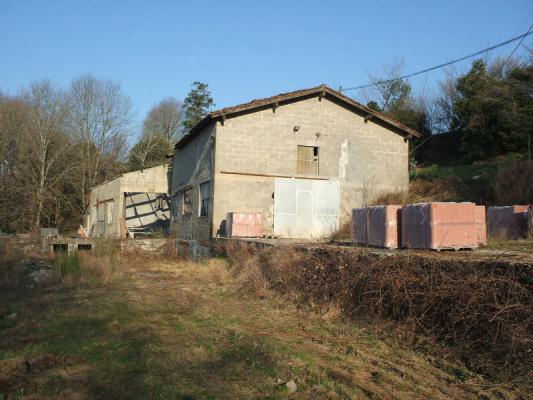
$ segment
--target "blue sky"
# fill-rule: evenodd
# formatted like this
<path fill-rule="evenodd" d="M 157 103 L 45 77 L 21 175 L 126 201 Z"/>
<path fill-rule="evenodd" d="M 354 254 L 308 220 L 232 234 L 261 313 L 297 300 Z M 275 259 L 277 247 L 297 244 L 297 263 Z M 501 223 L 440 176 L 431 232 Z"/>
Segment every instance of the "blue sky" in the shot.
<path fill-rule="evenodd" d="M 209 83 L 218 108 L 280 93 L 326 83 L 335 88 L 352 86 L 368 82 L 368 72 L 379 72 L 382 66 L 402 57 L 406 73 L 467 54 L 525 32 L 533 20 L 533 2 L 525 0 L 491 1 L 289 1 L 89 1 L 42 1 L 0 0 L 0 90 L 15 93 L 32 81 L 48 78 L 65 87 L 77 76 L 86 73 L 119 81 L 133 102 L 137 120 L 141 120 L 152 105 L 168 95 L 182 100 L 195 80 Z M 431 87 L 443 75 L 439 70 L 412 81 L 416 88 Z M 504 56 L 512 52 L 513 44 L 493 51 L 492 56 Z M 523 43 L 533 48 L 533 34 Z M 457 66 L 466 69 L 470 61 Z"/>

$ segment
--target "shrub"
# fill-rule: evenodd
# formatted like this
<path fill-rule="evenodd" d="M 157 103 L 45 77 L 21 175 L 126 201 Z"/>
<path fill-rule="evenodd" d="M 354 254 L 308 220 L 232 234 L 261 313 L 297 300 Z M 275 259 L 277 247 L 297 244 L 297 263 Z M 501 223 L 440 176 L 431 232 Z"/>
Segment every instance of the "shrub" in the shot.
<path fill-rule="evenodd" d="M 271 289 L 301 303 L 338 306 L 344 315 L 354 318 L 369 318 L 376 317 L 394 322 L 404 338 L 409 338 L 414 344 L 420 344 L 422 338 L 447 346 L 474 369 L 493 376 L 500 373 L 530 375 L 533 370 L 533 293 L 531 289 L 533 271 L 529 266 L 512 265 L 498 260 L 490 261 L 463 260 L 431 256 L 398 255 L 382 257 L 353 250 L 314 248 L 303 250 L 279 247 L 265 248 L 241 248 L 234 245 L 227 252 L 233 269 L 241 274 L 252 264 L 262 275 Z"/>

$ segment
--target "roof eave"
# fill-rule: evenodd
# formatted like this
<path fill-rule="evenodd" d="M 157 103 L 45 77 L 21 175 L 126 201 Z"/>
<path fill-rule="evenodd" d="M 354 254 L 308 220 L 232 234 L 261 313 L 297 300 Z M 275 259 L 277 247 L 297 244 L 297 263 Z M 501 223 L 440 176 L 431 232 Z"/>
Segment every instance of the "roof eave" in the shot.
<path fill-rule="evenodd" d="M 327 87 L 325 92 L 349 104 L 358 109 L 367 113 L 371 116 L 380 120 L 386 124 L 399 131 L 404 133 L 406 137 L 410 138 L 415 137 L 421 137 L 422 135 L 414 129 L 408 127 L 400 122 L 393 119 L 382 113 L 369 108 L 347 96 L 337 91 Z"/>
<path fill-rule="evenodd" d="M 214 113 L 211 113 L 207 115 L 201 120 L 186 134 L 174 145 L 174 149 L 177 149 L 181 147 L 191 140 L 193 136 L 204 128 L 210 121 L 214 119 L 212 115 Z"/>

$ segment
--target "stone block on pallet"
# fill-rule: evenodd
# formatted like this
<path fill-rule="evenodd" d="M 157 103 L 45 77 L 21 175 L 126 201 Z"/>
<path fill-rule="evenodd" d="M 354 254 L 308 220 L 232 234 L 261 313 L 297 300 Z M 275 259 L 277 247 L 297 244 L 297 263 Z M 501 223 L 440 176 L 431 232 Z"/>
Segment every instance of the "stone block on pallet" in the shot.
<path fill-rule="evenodd" d="M 371 246 L 389 248 L 393 248 L 394 249 L 400 247 L 401 239 L 401 210 L 402 206 L 396 205 L 385 205 L 381 206 L 368 207 L 367 212 L 367 244 Z"/>
<path fill-rule="evenodd" d="M 488 232 L 490 238 L 494 238 L 510 240 L 514 240 L 527 236 L 528 224 L 527 220 L 528 212 L 528 205 L 514 205 L 512 206 L 505 206 L 489 207 L 487 212 Z"/>
<path fill-rule="evenodd" d="M 368 208 L 356 208 L 352 209 L 351 232 L 352 241 L 359 244 L 367 244 L 367 218 Z"/>
<path fill-rule="evenodd" d="M 434 202 L 408 205 L 402 207 L 402 247 L 417 249 L 451 249 L 474 248 L 478 247 L 479 235 L 476 225 L 476 208 L 475 203 Z"/>
<path fill-rule="evenodd" d="M 226 232 L 228 237 L 262 237 L 262 214 L 255 212 L 231 212 L 227 214 L 226 221 Z"/>

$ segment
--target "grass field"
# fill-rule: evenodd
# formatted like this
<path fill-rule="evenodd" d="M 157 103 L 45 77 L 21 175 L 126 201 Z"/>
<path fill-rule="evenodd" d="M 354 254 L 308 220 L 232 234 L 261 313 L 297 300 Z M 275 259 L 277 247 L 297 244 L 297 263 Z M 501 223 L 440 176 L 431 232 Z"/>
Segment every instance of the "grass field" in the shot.
<path fill-rule="evenodd" d="M 454 177 L 466 181 L 484 179 L 492 179 L 497 173 L 499 169 L 508 167 L 516 163 L 517 157 L 511 156 L 505 159 L 492 161 L 480 162 L 472 164 L 458 165 L 437 165 L 435 164 L 417 168 L 414 177 L 415 179 L 432 180 L 442 178 Z"/>
<path fill-rule="evenodd" d="M 336 308 L 314 312 L 266 292 L 259 296 L 242 292 L 223 259 L 213 259 L 197 264 L 184 261 L 150 260 L 121 256 L 109 273 L 91 274 L 92 279 L 80 279 L 84 267 L 72 276 L 65 274 L 61 282 L 32 291 L 3 293 L 0 308 L 0 399 L 286 399 L 440 399 L 509 398 L 505 389 L 493 386 L 458 364 L 419 353 L 398 344 L 386 333 L 387 327 L 364 326 L 344 320 Z M 297 392 L 290 393 L 285 382 L 295 381 Z M 107 266 L 99 264 L 98 271 Z"/>

